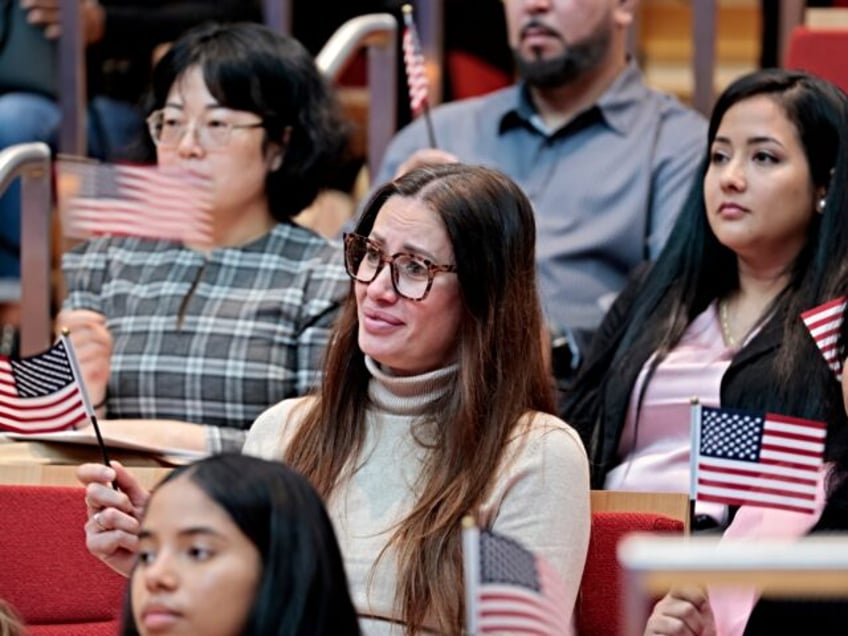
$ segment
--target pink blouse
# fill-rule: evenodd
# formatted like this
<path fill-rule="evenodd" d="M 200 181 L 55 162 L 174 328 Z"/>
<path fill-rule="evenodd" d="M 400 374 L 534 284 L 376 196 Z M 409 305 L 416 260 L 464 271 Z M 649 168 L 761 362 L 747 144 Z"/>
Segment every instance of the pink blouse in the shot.
<path fill-rule="evenodd" d="M 719 406 L 721 380 L 739 347 L 727 347 L 722 336 L 716 304 L 713 303 L 690 324 L 678 345 L 657 368 L 645 392 L 637 427 L 636 405 L 650 362 L 643 367 L 633 390 L 619 448 L 622 463 L 607 474 L 605 489 L 613 490 L 689 492 L 690 478 L 691 421 L 690 400 L 695 396 L 705 406 Z M 745 537 L 799 537 L 807 533 L 819 518 L 824 502 L 824 473 L 819 480 L 816 514 L 804 514 L 742 505 L 721 540 Z M 710 589 L 710 600 L 716 622 L 716 636 L 740 636 L 758 596 L 755 590 L 742 588 Z M 724 524 L 728 508 L 721 504 L 696 502 L 696 514 L 707 514 Z M 756 335 L 753 331 L 743 345 Z"/>
<path fill-rule="evenodd" d="M 617 490 L 688 493 L 690 484 L 691 415 L 690 398 L 697 397 L 702 405 L 719 407 L 721 380 L 738 348 L 725 345 L 722 335 L 716 307 L 714 302 L 688 326 L 679 343 L 656 369 L 645 391 L 637 426 L 636 405 L 650 362 L 645 364 L 634 387 L 619 447 L 622 462 L 607 474 L 604 489 Z M 698 502 L 696 514 L 707 514 L 723 523 L 727 513 L 726 505 Z"/>

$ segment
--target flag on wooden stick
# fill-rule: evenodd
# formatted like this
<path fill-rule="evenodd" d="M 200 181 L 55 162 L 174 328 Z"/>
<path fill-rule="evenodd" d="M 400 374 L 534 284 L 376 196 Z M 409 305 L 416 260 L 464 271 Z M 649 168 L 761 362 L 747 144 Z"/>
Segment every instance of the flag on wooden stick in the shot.
<path fill-rule="evenodd" d="M 404 23 L 404 29 L 402 43 L 404 62 L 407 79 L 411 111 L 414 117 L 424 112 L 430 146 L 436 148 L 435 135 L 429 109 L 429 83 L 427 78 L 425 62 L 413 18 L 411 5 L 406 4 L 402 7 Z"/>
<path fill-rule="evenodd" d="M 771 413 L 754 413 L 741 410 L 707 407 L 696 403 L 693 407 L 693 439 L 697 440 L 691 461 L 695 462 L 692 487 L 694 499 L 734 505 L 748 505 L 811 513 L 815 511 L 815 498 L 822 468 L 827 430 L 826 423 Z"/>
<path fill-rule="evenodd" d="M 82 387 L 75 377 L 65 342 L 61 339 L 48 350 L 26 358 L 14 359 L 0 356 L 0 429 L 17 433 L 41 433 L 75 428 L 89 419 Z"/>
<path fill-rule="evenodd" d="M 202 249 L 210 249 L 213 241 L 213 227 L 211 215 L 211 180 L 178 169 L 153 166 L 118 165 L 63 159 L 59 163 L 63 231 L 68 237 L 85 239 L 103 235 L 130 236 L 145 238 L 180 241 Z"/>
<path fill-rule="evenodd" d="M 466 587 L 466 626 L 468 634 L 530 634 L 541 636 L 568 633 L 571 611 L 567 606 L 567 596 L 563 582 L 551 565 L 512 539 L 487 530 L 478 529 L 470 517 L 463 521 L 463 557 Z"/>

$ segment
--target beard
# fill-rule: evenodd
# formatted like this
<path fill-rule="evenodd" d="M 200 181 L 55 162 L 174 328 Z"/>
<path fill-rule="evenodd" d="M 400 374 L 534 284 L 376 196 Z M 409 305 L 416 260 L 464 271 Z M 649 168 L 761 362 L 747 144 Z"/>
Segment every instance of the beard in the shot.
<path fill-rule="evenodd" d="M 523 57 L 517 49 L 513 49 L 513 54 L 519 74 L 528 85 L 540 88 L 556 88 L 571 83 L 593 69 L 599 66 L 608 53 L 612 36 L 612 26 L 604 22 L 593 33 L 583 40 L 566 47 L 563 53 L 553 58 L 545 59 Z"/>

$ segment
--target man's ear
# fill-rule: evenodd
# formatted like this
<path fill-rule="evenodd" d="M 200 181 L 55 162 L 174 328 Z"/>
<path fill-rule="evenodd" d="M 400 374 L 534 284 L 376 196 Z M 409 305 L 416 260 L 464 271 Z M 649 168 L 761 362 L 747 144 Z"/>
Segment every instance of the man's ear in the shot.
<path fill-rule="evenodd" d="M 634 21 L 636 12 L 639 4 L 639 0 L 618 0 L 617 6 L 614 10 L 614 20 L 617 25 L 628 29 Z"/>

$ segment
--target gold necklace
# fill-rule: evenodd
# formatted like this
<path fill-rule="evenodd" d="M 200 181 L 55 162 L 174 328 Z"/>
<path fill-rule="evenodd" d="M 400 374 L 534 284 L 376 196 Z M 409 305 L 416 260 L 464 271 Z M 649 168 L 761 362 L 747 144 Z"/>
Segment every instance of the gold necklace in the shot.
<path fill-rule="evenodd" d="M 727 300 L 724 298 L 719 301 L 719 309 L 720 323 L 723 336 L 726 345 L 730 347 L 735 347 L 737 343 L 730 328 L 728 317 Z"/>

